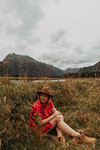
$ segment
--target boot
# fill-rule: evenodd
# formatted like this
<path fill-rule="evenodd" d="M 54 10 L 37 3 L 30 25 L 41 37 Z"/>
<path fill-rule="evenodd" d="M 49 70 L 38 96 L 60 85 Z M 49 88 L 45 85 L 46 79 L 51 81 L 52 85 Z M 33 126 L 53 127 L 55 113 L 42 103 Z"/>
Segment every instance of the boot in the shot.
<path fill-rule="evenodd" d="M 77 138 L 77 143 L 81 144 L 84 143 L 94 143 L 98 140 L 96 138 L 92 138 L 87 136 L 83 134 L 81 135 Z"/>
<path fill-rule="evenodd" d="M 80 136 L 76 137 L 75 140 L 78 144 L 89 143 L 94 143 L 98 140 L 96 138 L 92 138 L 85 135 L 83 131 L 80 131 Z"/>

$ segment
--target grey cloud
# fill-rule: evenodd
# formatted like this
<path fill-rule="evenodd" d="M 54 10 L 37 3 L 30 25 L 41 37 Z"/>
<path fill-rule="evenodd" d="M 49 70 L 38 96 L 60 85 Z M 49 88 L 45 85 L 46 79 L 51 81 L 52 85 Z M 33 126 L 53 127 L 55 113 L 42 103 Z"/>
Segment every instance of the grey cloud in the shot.
<path fill-rule="evenodd" d="M 49 51 L 58 51 L 59 53 L 59 50 L 62 54 L 63 52 L 66 53 L 66 51 L 70 51 L 68 50 L 74 45 L 66 39 L 66 30 L 61 29 L 59 30 L 50 37 L 51 38 L 51 42 L 49 46 L 47 47 L 51 50 Z"/>
<path fill-rule="evenodd" d="M 37 37 L 31 37 L 27 39 L 28 44 L 33 45 L 34 44 L 38 44 L 40 41 L 41 40 Z"/>
<path fill-rule="evenodd" d="M 84 53 L 84 47 L 83 46 L 79 44 L 79 46 L 78 44 L 75 48 L 75 52 L 76 52 L 81 55 Z"/>
<path fill-rule="evenodd" d="M 62 41 L 63 40 L 64 40 L 66 33 L 66 31 L 64 30 L 59 30 L 57 33 L 51 36 L 51 43 L 58 43 Z"/>
<path fill-rule="evenodd" d="M 0 21 L 0 30 L 2 30 L 2 23 Z"/>
<path fill-rule="evenodd" d="M 86 64 L 88 64 L 92 65 L 94 61 L 94 64 L 99 61 L 99 53 L 94 54 L 94 51 L 88 51 L 84 50 L 86 49 L 80 45 L 76 45 L 78 46 L 73 47 L 73 49 L 69 49 L 69 51 L 65 53 L 64 51 L 59 51 L 61 50 L 55 51 L 54 51 L 47 53 L 43 54 L 40 58 L 40 60 L 46 61 L 45 62 L 53 65 L 57 67 L 60 67 L 61 69 L 65 69 L 69 67 L 73 67 L 71 68 L 78 67 L 84 67 L 88 65 Z M 91 52 L 91 56 L 90 53 L 90 52 Z"/>
<path fill-rule="evenodd" d="M 55 55 L 55 53 L 46 53 L 41 56 L 40 59 L 42 58 L 43 60 L 50 62 L 50 63 L 55 63 L 59 61 L 59 58 L 58 58 L 59 56 L 57 54 Z M 57 57 L 56 57 L 57 56 Z"/>
<path fill-rule="evenodd" d="M 20 41 L 19 39 L 18 43 L 20 43 L 15 47 L 17 48 L 15 48 L 18 53 L 21 53 L 19 52 L 24 51 L 25 54 L 25 52 L 28 47 L 27 48 L 28 45 L 26 40 L 22 40 Z"/>
<path fill-rule="evenodd" d="M 100 45 L 97 45 L 92 48 L 94 50 L 100 50 Z"/>
<path fill-rule="evenodd" d="M 60 0 L 53 0 L 56 2 L 62 1 Z"/>
<path fill-rule="evenodd" d="M 15 19 L 19 18 L 21 22 L 20 26 L 16 27 L 11 26 L 6 24 L 6 27 L 5 28 L 8 34 L 17 34 L 17 36 L 19 36 L 23 38 L 28 38 L 26 37 L 31 35 L 29 34 L 32 34 L 39 21 L 43 18 L 43 14 L 40 6 L 38 2 L 39 1 L 25 0 L 19 0 L 21 1 L 15 0 L 11 0 L 9 1 L 10 0 L 6 1 L 5 6 L 2 11 L 6 12 L 4 13 L 9 15 L 9 14 L 13 15 Z"/>
<path fill-rule="evenodd" d="M 53 1 L 57 3 L 61 1 L 62 0 L 41 0 L 43 1 L 39 0 L 38 0 L 39 2 L 43 4 L 43 3 L 47 3 L 49 1 Z"/>
<path fill-rule="evenodd" d="M 59 63 L 59 66 L 63 66 L 65 64 L 73 65 L 78 64 L 80 60 L 78 59 L 82 59 L 83 56 L 84 58 L 84 48 L 81 44 L 75 45 L 67 40 L 66 35 L 66 31 L 64 30 L 59 30 L 59 31 L 51 36 L 51 44 L 49 48 L 51 52 L 50 52 L 48 57 L 47 54 L 42 55 L 43 59 L 49 60 L 48 61 L 48 62 L 56 64 Z"/>

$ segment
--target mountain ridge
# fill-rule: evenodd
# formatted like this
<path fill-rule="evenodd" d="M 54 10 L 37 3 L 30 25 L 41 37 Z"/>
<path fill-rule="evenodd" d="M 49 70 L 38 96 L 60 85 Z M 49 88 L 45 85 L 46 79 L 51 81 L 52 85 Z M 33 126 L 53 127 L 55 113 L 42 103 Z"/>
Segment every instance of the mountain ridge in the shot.
<path fill-rule="evenodd" d="M 60 69 L 52 65 L 40 62 L 27 55 L 21 55 L 13 53 L 12 53 L 10 54 L 9 54 L 4 58 L 2 62 L 0 62 L 0 76 L 4 76 L 17 77 L 22 77 L 20 76 L 25 77 L 23 76 L 28 77 L 60 77 L 64 75 L 66 76 L 67 74 L 88 73 L 100 72 L 100 61 L 92 66 L 85 67 L 81 68 L 68 68 L 65 70 Z"/>
<path fill-rule="evenodd" d="M 8 76 L 13 76 L 17 77 L 20 76 L 37 77 L 56 77 L 61 76 L 64 72 L 64 71 L 56 67 L 55 67 L 52 65 L 47 64 L 37 61 L 31 57 L 30 57 L 26 55 L 21 55 L 13 53 L 9 54 L 5 57 L 1 63 L 1 67 L 3 71 L 5 68 L 5 70 L 1 76 L 4 74 L 6 76 L 8 73 Z"/>
<path fill-rule="evenodd" d="M 79 72 L 85 73 L 86 72 L 100 72 L 100 61 L 92 66 L 84 67 L 79 70 Z"/>

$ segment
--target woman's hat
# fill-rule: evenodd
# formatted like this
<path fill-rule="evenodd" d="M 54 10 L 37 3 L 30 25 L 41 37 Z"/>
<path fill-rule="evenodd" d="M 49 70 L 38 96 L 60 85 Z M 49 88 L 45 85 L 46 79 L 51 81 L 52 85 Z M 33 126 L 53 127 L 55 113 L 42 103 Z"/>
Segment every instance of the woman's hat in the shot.
<path fill-rule="evenodd" d="M 40 95 L 41 94 L 46 94 L 51 97 L 53 98 L 53 96 L 51 94 L 50 88 L 48 87 L 44 87 L 39 91 L 36 93 Z"/>

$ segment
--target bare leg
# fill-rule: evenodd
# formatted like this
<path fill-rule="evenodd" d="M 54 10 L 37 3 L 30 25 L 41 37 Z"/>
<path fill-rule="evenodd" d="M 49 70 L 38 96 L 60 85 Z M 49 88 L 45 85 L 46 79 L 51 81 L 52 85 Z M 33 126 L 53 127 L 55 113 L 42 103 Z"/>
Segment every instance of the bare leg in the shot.
<path fill-rule="evenodd" d="M 78 142 L 76 139 L 76 143 L 85 143 L 83 142 L 88 143 L 92 143 L 97 141 L 97 139 L 95 138 L 88 137 L 83 134 L 82 136 L 81 133 L 77 132 L 74 130 L 69 126 L 65 123 L 61 117 L 61 115 L 57 115 L 55 118 L 50 121 L 52 124 L 52 128 L 56 126 L 59 130 L 58 131 L 58 135 L 59 137 L 62 133 L 63 132 L 66 134 L 70 135 L 74 137 L 79 137 Z"/>
<path fill-rule="evenodd" d="M 52 127 L 51 130 L 55 127 L 56 127 L 56 132 L 57 130 L 57 135 L 58 139 L 60 137 L 62 137 L 62 131 L 57 127 L 56 126 L 57 126 L 57 123 L 56 118 L 53 119 L 49 122 L 52 123 Z M 63 119 L 62 117 L 61 119 Z"/>
<path fill-rule="evenodd" d="M 57 127 L 56 126 L 57 135 L 58 139 L 60 137 L 62 137 L 62 131 Z"/>
<path fill-rule="evenodd" d="M 70 135 L 74 137 L 76 136 L 80 136 L 80 133 L 79 133 L 74 130 L 63 121 L 61 120 L 59 120 L 57 124 L 58 127 L 66 134 Z"/>
<path fill-rule="evenodd" d="M 60 127 L 56 127 L 56 131 L 57 131 L 58 138 L 63 136 L 61 129 L 58 128 Z M 60 120 L 64 120 L 63 116 L 62 115 L 58 115 L 58 117 Z"/>
<path fill-rule="evenodd" d="M 63 121 L 63 119 L 61 119 L 61 116 L 63 115 L 57 115 L 55 118 L 50 121 L 52 123 L 52 127 L 53 129 L 56 125 L 62 133 L 63 130 L 64 133 L 70 135 L 74 137 L 76 136 L 80 136 L 80 133 L 79 133 L 74 130 Z M 60 134 L 58 130 L 58 135 L 62 134 L 61 133 Z"/>

